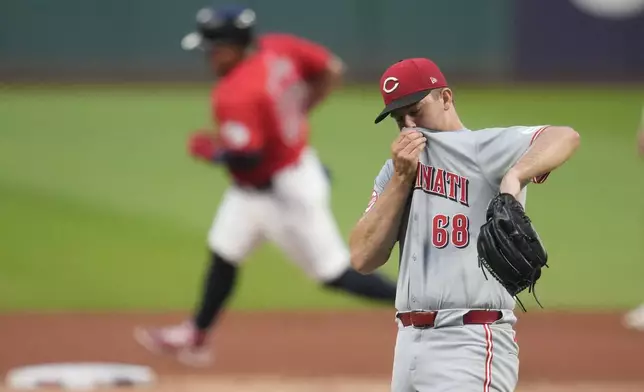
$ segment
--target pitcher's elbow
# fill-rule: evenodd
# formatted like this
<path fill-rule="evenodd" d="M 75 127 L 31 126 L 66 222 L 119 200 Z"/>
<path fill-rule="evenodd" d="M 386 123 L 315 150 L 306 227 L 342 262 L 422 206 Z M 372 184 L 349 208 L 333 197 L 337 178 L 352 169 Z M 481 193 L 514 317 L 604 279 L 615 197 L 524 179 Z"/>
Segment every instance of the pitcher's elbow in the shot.
<path fill-rule="evenodd" d="M 356 271 L 362 274 L 368 274 L 374 271 L 372 267 L 371 269 L 369 261 L 362 252 L 351 249 L 350 255 L 350 259 L 351 267 Z"/>
<path fill-rule="evenodd" d="M 350 260 L 351 266 L 354 270 L 360 273 L 364 274 L 366 263 L 364 259 L 364 258 L 353 252 L 351 252 L 350 256 Z"/>
<path fill-rule="evenodd" d="M 574 152 L 580 145 L 581 139 L 580 134 L 575 130 L 573 128 L 569 128 L 569 136 L 571 148 Z"/>
<path fill-rule="evenodd" d="M 557 127 L 553 127 L 557 131 L 561 141 L 570 147 L 571 152 L 573 152 L 579 147 L 580 143 L 580 135 L 576 130 L 569 126 L 561 126 Z"/>

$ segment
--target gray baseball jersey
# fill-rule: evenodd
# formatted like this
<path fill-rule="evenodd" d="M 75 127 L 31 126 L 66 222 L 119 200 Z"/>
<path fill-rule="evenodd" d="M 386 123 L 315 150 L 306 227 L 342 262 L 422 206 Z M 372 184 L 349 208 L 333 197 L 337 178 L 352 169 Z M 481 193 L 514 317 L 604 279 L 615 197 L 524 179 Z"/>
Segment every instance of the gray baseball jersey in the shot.
<path fill-rule="evenodd" d="M 527 150 L 544 126 L 515 126 L 507 128 L 492 128 L 473 131 L 466 129 L 453 132 L 439 132 L 417 129 L 427 137 L 427 147 L 421 154 L 417 176 L 411 196 L 406 207 L 399 232 L 400 260 L 396 305 L 397 311 L 422 310 L 514 309 L 514 300 L 497 281 L 490 277 L 487 281 L 478 265 L 476 242 L 480 227 L 485 223 L 486 210 L 490 201 L 498 192 L 502 178 Z M 388 160 L 376 178 L 368 212 L 385 188 L 394 171 L 392 160 Z M 525 205 L 525 187 L 518 199 Z M 532 181 L 544 182 L 547 174 Z"/>

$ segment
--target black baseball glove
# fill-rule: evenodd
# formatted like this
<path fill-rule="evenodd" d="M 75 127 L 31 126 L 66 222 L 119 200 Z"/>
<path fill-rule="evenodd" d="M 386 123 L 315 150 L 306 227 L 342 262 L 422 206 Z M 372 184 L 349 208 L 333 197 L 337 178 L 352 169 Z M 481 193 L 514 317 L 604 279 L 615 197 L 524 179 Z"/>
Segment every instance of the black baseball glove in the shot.
<path fill-rule="evenodd" d="M 527 288 L 534 296 L 534 287 L 541 274 L 541 269 L 547 266 L 547 253 L 529 218 L 525 213 L 523 206 L 511 195 L 506 193 L 501 193 L 491 200 L 486 213 L 486 222 L 481 228 L 477 243 L 479 265 L 483 270 L 484 275 L 486 270 L 499 281 L 514 298 Z M 516 298 L 524 311 L 526 307 Z"/>

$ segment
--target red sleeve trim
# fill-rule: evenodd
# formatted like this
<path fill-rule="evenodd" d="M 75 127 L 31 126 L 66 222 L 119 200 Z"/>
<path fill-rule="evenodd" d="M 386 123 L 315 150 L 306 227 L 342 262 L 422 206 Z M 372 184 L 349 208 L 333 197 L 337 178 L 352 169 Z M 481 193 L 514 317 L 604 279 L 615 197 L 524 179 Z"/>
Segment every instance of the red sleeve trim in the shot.
<path fill-rule="evenodd" d="M 369 212 L 373 207 L 377 201 L 379 196 L 376 190 L 374 189 L 372 192 L 370 200 L 368 205 L 365 211 L 363 212 L 365 213 Z"/>
<path fill-rule="evenodd" d="M 534 177 L 532 180 L 533 183 L 537 184 L 541 184 L 545 182 L 550 174 L 550 172 L 549 172 L 540 176 Z"/>
<path fill-rule="evenodd" d="M 537 184 L 541 184 L 545 182 L 549 176 L 551 172 L 548 172 L 541 175 L 532 178 L 530 182 Z M 544 126 L 535 132 L 532 137 L 530 143 L 531 146 L 534 142 L 544 130 L 548 128 L 550 126 Z"/>

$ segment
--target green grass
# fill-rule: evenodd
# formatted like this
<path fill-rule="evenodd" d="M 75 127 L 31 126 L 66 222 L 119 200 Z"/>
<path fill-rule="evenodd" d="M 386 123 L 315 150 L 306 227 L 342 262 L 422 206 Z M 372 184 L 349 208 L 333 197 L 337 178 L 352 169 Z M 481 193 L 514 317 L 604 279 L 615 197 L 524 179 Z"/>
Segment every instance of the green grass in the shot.
<path fill-rule="evenodd" d="M 33 309 L 185 309 L 194 306 L 206 263 L 205 235 L 228 180 L 223 171 L 194 161 L 185 154 L 185 138 L 190 131 L 208 124 L 208 87 L 95 87 L 5 88 L 0 94 L 0 310 Z M 642 250 L 644 213 L 640 201 L 644 193 L 641 163 L 635 153 L 634 132 L 640 116 L 642 90 L 566 88 L 562 89 L 526 87 L 501 90 L 462 87 L 456 90 L 459 113 L 468 127 L 554 123 L 574 126 L 583 137 L 579 153 L 541 186 L 530 186 L 527 208 L 548 247 L 552 265 L 538 286 L 539 297 L 548 308 L 623 308 L 644 301 Z M 352 88 L 337 93 L 314 114 L 312 143 L 334 173 L 333 208 L 345 237 L 367 203 L 374 177 L 388 154 L 388 147 L 397 132 L 392 124 L 373 126 L 373 116 L 382 107 L 376 90 Z M 346 296 L 321 290 L 269 243 L 257 251 L 247 261 L 233 306 L 242 309 L 363 307 L 371 305 Z M 395 254 L 385 271 L 395 277 Z"/>

